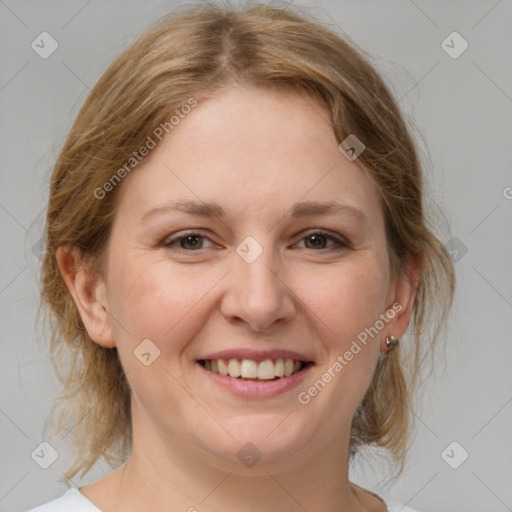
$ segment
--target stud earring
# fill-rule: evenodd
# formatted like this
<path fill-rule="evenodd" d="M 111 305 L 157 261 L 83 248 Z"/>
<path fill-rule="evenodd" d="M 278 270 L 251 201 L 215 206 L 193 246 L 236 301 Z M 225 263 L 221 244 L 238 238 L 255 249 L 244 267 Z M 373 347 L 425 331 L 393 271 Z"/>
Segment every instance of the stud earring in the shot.
<path fill-rule="evenodd" d="M 378 362 L 380 363 L 386 358 L 387 354 L 397 346 L 400 340 L 391 334 L 387 336 L 386 341 L 387 351 L 381 352 L 380 352 L 379 356 L 379 360 Z"/>
<path fill-rule="evenodd" d="M 386 346 L 388 347 L 388 351 L 393 349 L 393 348 L 397 346 L 400 340 L 391 334 L 387 336 L 386 341 Z"/>

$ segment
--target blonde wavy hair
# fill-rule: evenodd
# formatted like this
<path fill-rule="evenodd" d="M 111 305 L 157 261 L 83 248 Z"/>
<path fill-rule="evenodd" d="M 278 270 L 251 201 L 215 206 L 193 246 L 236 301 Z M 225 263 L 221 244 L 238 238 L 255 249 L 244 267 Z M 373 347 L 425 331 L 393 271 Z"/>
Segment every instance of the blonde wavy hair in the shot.
<path fill-rule="evenodd" d="M 351 459 L 364 444 L 384 448 L 401 472 L 409 445 L 413 396 L 426 362 L 431 360 L 453 300 L 455 277 L 450 255 L 429 226 L 424 208 L 425 182 L 414 140 L 391 93 L 364 53 L 314 17 L 301 11 L 260 5 L 238 8 L 204 3 L 169 14 L 144 33 L 109 66 L 89 94 L 73 124 L 57 160 L 51 178 L 45 230 L 46 248 L 41 268 L 41 305 L 50 337 L 50 355 L 63 389 L 50 414 L 56 432 L 70 434 L 76 457 L 64 476 L 84 475 L 100 458 L 114 465 L 123 462 L 131 447 L 130 388 L 115 348 L 103 348 L 90 338 L 56 263 L 56 251 L 61 246 L 75 246 L 92 258 L 97 272 L 101 273 L 109 234 L 116 208 L 115 200 L 122 182 L 100 201 L 94 195 L 163 122 L 192 97 L 200 101 L 226 88 L 237 84 L 305 93 L 325 105 L 339 143 L 353 133 L 367 146 L 357 161 L 378 187 L 385 219 L 391 270 L 398 275 L 407 271 L 406 261 L 411 256 L 421 261 L 410 328 L 411 339 L 390 353 L 378 365 L 371 384 L 353 418 L 350 445 Z"/>

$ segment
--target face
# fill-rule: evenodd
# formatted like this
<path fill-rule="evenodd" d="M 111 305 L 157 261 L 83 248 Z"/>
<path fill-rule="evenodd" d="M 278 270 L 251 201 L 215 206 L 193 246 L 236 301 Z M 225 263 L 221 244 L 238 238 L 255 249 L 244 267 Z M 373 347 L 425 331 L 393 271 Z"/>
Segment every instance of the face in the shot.
<path fill-rule="evenodd" d="M 136 436 L 156 435 L 169 450 L 189 450 L 213 464 L 240 463 L 238 452 L 249 441 L 248 455 L 262 454 L 259 465 L 288 463 L 348 443 L 351 420 L 370 383 L 387 333 L 395 334 L 397 285 L 391 280 L 384 222 L 376 186 L 355 161 L 350 161 L 340 152 L 326 111 L 312 99 L 291 93 L 233 88 L 199 104 L 122 183 L 103 278 L 110 330 L 130 384 Z M 247 378 L 235 377 L 241 371 Z"/>

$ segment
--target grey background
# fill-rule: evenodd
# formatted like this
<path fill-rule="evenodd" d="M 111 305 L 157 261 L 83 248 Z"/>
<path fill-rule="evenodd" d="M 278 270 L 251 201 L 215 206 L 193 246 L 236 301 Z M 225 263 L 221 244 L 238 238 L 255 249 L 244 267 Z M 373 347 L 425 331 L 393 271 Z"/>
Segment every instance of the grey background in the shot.
<path fill-rule="evenodd" d="M 388 469 L 374 457 L 353 469 L 354 481 L 423 512 L 475 511 L 498 512 L 512 510 L 512 346 L 510 333 L 512 326 L 512 201 L 511 144 L 512 90 L 510 51 L 512 47 L 512 4 L 511 0 L 467 1 L 337 1 L 300 2 L 294 4 L 308 6 L 315 15 L 341 28 L 360 46 L 374 54 L 377 67 L 385 75 L 408 118 L 418 127 L 417 136 L 429 169 L 429 197 L 444 209 L 451 224 L 451 233 L 436 233 L 445 244 L 454 236 L 460 241 L 457 260 L 458 290 L 449 328 L 445 368 L 426 389 L 414 412 L 418 420 L 416 439 L 403 476 L 394 486 L 381 486 Z M 38 298 L 37 255 L 50 171 L 75 114 L 91 88 L 112 59 L 156 18 L 179 5 L 174 2 L 143 1 L 26 1 L 0 0 L 1 51 L 0 99 L 1 153 L 0 221 L 2 237 L 0 287 L 1 362 L 0 429 L 1 447 L 0 510 L 22 510 L 62 495 L 66 487 L 58 481 L 70 457 L 65 445 L 52 441 L 60 457 L 45 471 L 30 456 L 43 439 L 43 425 L 59 387 L 44 348 L 44 340 L 35 323 Z M 42 31 L 48 31 L 60 46 L 48 59 L 42 59 L 30 46 Z M 455 30 L 470 44 L 467 50 L 455 60 L 444 51 L 440 43 Z M 452 469 L 440 455 L 455 440 L 470 456 L 458 469 Z M 82 480 L 74 479 L 77 487 L 101 477 L 110 468 L 99 465 Z M 461 459 L 461 447 L 448 452 L 453 462 Z"/>

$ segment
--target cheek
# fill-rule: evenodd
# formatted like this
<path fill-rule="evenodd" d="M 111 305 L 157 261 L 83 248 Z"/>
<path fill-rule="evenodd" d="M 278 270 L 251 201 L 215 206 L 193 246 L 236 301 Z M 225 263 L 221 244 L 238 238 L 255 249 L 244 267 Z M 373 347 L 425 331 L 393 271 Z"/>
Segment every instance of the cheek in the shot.
<path fill-rule="evenodd" d="M 371 382 L 375 369 L 376 359 L 380 350 L 380 340 L 385 331 L 375 328 L 381 326 L 380 315 L 385 312 L 388 273 L 385 266 L 381 266 L 376 259 L 370 256 L 354 261 L 335 272 L 317 273 L 315 279 L 316 285 L 314 294 L 310 294 L 307 304 L 315 314 L 309 316 L 315 319 L 315 328 L 323 346 L 323 356 L 314 383 L 312 388 L 302 390 L 311 398 L 315 397 L 318 406 L 325 407 L 331 411 L 333 424 L 341 425 L 349 410 L 353 412 L 364 396 Z"/>
<path fill-rule="evenodd" d="M 351 261 L 335 270 L 331 269 L 317 269 L 311 279 L 301 280 L 303 284 L 299 293 L 301 297 L 306 297 L 305 303 L 313 310 L 326 336 L 321 339 L 329 340 L 329 345 L 341 349 L 362 331 L 374 324 L 386 307 L 385 301 L 388 288 L 388 270 L 375 258 L 369 253 L 366 257 Z"/>
<path fill-rule="evenodd" d="M 163 350 L 168 350 L 170 346 L 175 351 L 180 349 L 180 339 L 186 341 L 194 333 L 186 333 L 187 330 L 200 328 L 201 323 L 190 321 L 197 315 L 200 308 L 197 307 L 219 280 L 217 273 L 207 271 L 200 272 L 196 269 L 181 267 L 147 254 L 120 265 L 112 271 L 110 282 L 113 291 L 113 309 L 117 322 L 123 326 L 116 329 L 121 341 L 125 340 L 128 332 L 132 343 L 140 343 L 141 339 L 149 338 Z"/>
<path fill-rule="evenodd" d="M 197 320 L 201 312 L 202 299 L 220 278 L 211 273 L 187 272 L 166 262 L 159 261 L 154 258 L 151 262 L 148 254 L 117 266 L 108 276 L 112 290 L 113 328 L 117 347 L 122 364 L 136 398 L 142 403 L 155 410 L 161 409 L 161 400 L 165 399 L 170 407 L 178 410 L 190 401 L 187 393 L 176 383 L 175 379 L 182 380 L 182 372 L 187 370 L 181 367 L 182 355 L 190 340 L 194 338 L 205 323 Z M 149 352 L 146 362 L 146 367 L 143 355 Z"/>

